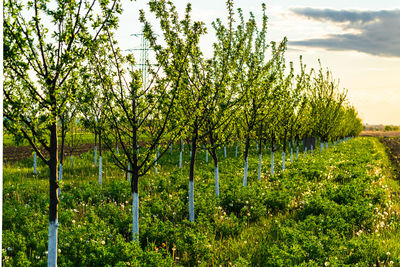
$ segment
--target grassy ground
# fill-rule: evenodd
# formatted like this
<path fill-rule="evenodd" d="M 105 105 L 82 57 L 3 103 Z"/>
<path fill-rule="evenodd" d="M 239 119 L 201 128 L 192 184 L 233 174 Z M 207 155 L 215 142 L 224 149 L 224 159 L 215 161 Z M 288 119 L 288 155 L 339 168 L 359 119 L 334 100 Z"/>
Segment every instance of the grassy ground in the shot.
<path fill-rule="evenodd" d="M 228 158 L 224 159 L 222 150 L 220 156 L 220 198 L 215 198 L 213 164 L 205 162 L 205 154 L 202 150 L 197 157 L 195 180 L 195 203 L 196 219 L 194 223 L 188 222 L 188 149 L 185 150 L 184 169 L 178 170 L 178 151 L 161 159 L 158 168 L 159 174 L 152 172 L 140 180 L 140 243 L 132 242 L 132 197 L 124 173 L 113 167 L 106 153 L 104 161 L 102 186 L 98 186 L 98 172 L 94 164 L 92 151 L 74 159 L 74 170 L 66 160 L 59 209 L 59 251 L 58 262 L 60 266 L 136 266 L 140 265 L 161 266 L 181 265 L 188 266 L 236 265 L 285 266 L 298 265 L 309 266 L 345 266 L 400 265 L 400 218 L 400 186 L 398 181 L 393 179 L 389 166 L 389 161 L 382 144 L 376 138 L 357 138 L 307 157 L 303 155 L 292 163 L 288 160 L 286 170 L 270 175 L 270 157 L 264 154 L 261 181 L 257 181 L 258 157 L 254 148 L 249 159 L 249 179 L 247 188 L 242 186 L 243 161 L 234 157 L 234 148 L 228 149 Z M 45 166 L 40 165 L 38 175 L 32 175 L 32 160 L 28 159 L 17 163 L 4 165 L 3 206 L 3 266 L 46 266 L 48 204 L 48 175 Z M 275 170 L 281 169 L 281 154 L 277 152 Z"/>

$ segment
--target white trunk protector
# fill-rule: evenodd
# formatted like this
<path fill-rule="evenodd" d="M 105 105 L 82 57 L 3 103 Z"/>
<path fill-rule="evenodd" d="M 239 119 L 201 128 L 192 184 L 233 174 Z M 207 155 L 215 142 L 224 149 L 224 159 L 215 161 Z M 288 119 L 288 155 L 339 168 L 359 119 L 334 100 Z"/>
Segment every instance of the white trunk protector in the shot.
<path fill-rule="evenodd" d="M 128 180 L 130 183 L 130 163 L 128 163 Z"/>
<path fill-rule="evenodd" d="M 73 157 L 71 153 L 70 157 L 71 167 L 73 170 Z"/>
<path fill-rule="evenodd" d="M 238 153 L 238 144 L 236 144 L 235 157 L 237 157 Z"/>
<path fill-rule="evenodd" d="M 95 146 L 94 155 L 94 161 L 96 167 L 97 165 L 97 146 Z"/>
<path fill-rule="evenodd" d="M 248 157 L 246 157 L 244 165 L 244 173 L 243 182 L 243 186 L 247 186 L 247 180 L 248 164 Z"/>
<path fill-rule="evenodd" d="M 34 158 L 33 162 L 34 174 L 37 174 L 37 161 L 36 152 L 34 152 Z"/>
<path fill-rule="evenodd" d="M 305 147 L 305 155 L 307 158 L 307 147 Z"/>
<path fill-rule="evenodd" d="M 170 148 L 170 153 L 172 156 L 173 152 L 173 145 L 171 143 Z"/>
<path fill-rule="evenodd" d="M 313 146 L 311 144 L 311 155 L 313 155 Z"/>
<path fill-rule="evenodd" d="M 101 186 L 102 182 L 102 156 L 100 156 L 99 159 L 99 183 Z"/>
<path fill-rule="evenodd" d="M 194 214 L 194 183 L 193 181 L 189 181 L 189 219 L 192 223 L 193 222 L 195 217 Z"/>
<path fill-rule="evenodd" d="M 291 163 L 293 163 L 293 148 L 291 146 Z"/>
<path fill-rule="evenodd" d="M 296 151 L 296 159 L 298 159 L 299 147 L 300 146 L 297 146 Z"/>
<path fill-rule="evenodd" d="M 262 153 L 259 153 L 259 159 L 258 174 L 258 180 L 262 179 L 261 178 L 261 169 L 262 157 Z"/>
<path fill-rule="evenodd" d="M 57 221 L 58 220 L 50 222 L 49 221 L 48 246 L 48 267 L 52 267 L 57 266 L 57 229 L 59 225 Z"/>
<path fill-rule="evenodd" d="M 206 163 L 208 163 L 208 150 L 206 150 Z"/>
<path fill-rule="evenodd" d="M 274 153 L 275 152 L 271 151 L 271 175 L 275 174 L 274 173 Z"/>
<path fill-rule="evenodd" d="M 63 168 L 62 163 L 60 163 L 59 168 L 59 179 L 57 180 L 61 181 L 62 179 L 62 174 Z M 60 188 L 58 188 L 58 194 L 60 197 L 61 192 Z"/>
<path fill-rule="evenodd" d="M 179 169 L 183 168 L 182 167 L 182 151 L 180 151 L 179 164 Z"/>
<path fill-rule="evenodd" d="M 139 202 L 138 193 L 135 193 L 134 191 L 133 196 L 132 208 L 133 218 L 133 224 L 132 228 L 133 232 L 133 241 L 135 241 L 139 240 Z"/>
<path fill-rule="evenodd" d="M 226 158 L 227 157 L 226 146 L 224 146 L 224 157 Z"/>
<path fill-rule="evenodd" d="M 284 171 L 285 169 L 285 152 L 283 152 L 283 160 L 282 167 Z"/>
<path fill-rule="evenodd" d="M 216 167 L 215 165 L 215 189 L 216 196 L 219 196 L 219 174 L 218 163 Z"/>
<path fill-rule="evenodd" d="M 322 153 L 323 149 L 323 143 L 321 141 L 320 146 L 320 150 Z"/>

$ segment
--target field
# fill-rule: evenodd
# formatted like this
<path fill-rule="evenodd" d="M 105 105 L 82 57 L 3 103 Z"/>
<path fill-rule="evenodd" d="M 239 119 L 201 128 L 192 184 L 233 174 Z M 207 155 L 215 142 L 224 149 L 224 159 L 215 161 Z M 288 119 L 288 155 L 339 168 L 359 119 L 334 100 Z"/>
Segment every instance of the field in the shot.
<path fill-rule="evenodd" d="M 189 151 L 185 148 L 184 169 L 177 169 L 179 154 L 175 147 L 173 155 L 167 154 L 160 160 L 157 174 L 152 173 L 140 179 L 140 242 L 132 242 L 132 196 L 125 174 L 113 167 L 106 152 L 103 171 L 103 186 L 98 185 L 98 171 L 93 162 L 93 152 L 87 152 L 74 159 L 74 170 L 66 160 L 61 190 L 59 209 L 58 265 L 63 266 L 196 266 L 244 266 L 248 265 L 271 266 L 355 266 L 400 266 L 400 185 L 391 171 L 391 165 L 384 146 L 375 138 L 357 138 L 306 157 L 303 153 L 292 163 L 288 159 L 286 171 L 279 171 L 273 176 L 269 175 L 270 158 L 264 152 L 261 182 L 257 180 L 258 156 L 253 146 L 249 160 L 249 179 L 247 187 L 242 187 L 243 161 L 234 156 L 234 148 L 230 147 L 226 160 L 220 152 L 220 198 L 215 197 L 213 166 L 211 162 L 206 163 L 204 151 L 199 152 L 196 163 L 195 186 L 195 206 L 196 218 L 193 223 L 188 221 L 188 171 Z M 32 174 L 32 159 L 25 159 L 20 161 L 5 163 L 3 177 L 3 266 L 47 266 L 48 207 L 48 174 L 44 165 L 39 165 L 37 177 Z M 282 169 L 281 154 L 277 153 L 275 170 Z"/>
<path fill-rule="evenodd" d="M 400 131 L 362 131 L 360 134 L 360 136 L 377 137 L 400 137 Z"/>

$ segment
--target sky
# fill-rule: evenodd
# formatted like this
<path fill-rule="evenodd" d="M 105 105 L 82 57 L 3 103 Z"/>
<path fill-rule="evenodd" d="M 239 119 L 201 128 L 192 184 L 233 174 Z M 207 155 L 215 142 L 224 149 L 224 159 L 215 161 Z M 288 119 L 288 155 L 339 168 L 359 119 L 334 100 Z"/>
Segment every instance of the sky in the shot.
<path fill-rule="evenodd" d="M 288 49 L 286 53 L 286 60 L 294 62 L 295 68 L 299 66 L 299 56 L 303 55 L 303 62 L 310 68 L 319 68 L 318 59 L 320 59 L 323 67 L 331 70 L 334 77 L 340 81 L 340 87 L 347 89 L 349 102 L 355 106 L 364 123 L 371 124 L 385 124 L 400 125 L 400 0 L 392 0 L 270 0 L 266 1 L 252 0 L 235 0 L 234 4 L 235 8 L 241 8 L 246 15 L 251 11 L 261 23 L 261 3 L 267 4 L 268 25 L 268 40 L 279 42 L 286 36 L 288 40 Z M 192 13 L 193 19 L 204 21 L 208 29 L 208 34 L 201 39 L 201 46 L 206 56 L 211 56 L 211 44 L 214 39 L 214 33 L 210 23 L 217 18 L 225 19 L 226 15 L 225 0 L 172 0 L 181 15 L 189 1 L 192 5 Z M 117 33 L 118 40 L 122 49 L 138 48 L 140 44 L 140 38 L 130 35 L 141 32 L 142 26 L 139 20 L 139 10 L 143 9 L 152 25 L 157 25 L 157 20 L 150 14 L 146 0 L 137 0 L 136 2 L 126 1 L 123 5 L 124 11 L 120 19 L 120 27 Z"/>

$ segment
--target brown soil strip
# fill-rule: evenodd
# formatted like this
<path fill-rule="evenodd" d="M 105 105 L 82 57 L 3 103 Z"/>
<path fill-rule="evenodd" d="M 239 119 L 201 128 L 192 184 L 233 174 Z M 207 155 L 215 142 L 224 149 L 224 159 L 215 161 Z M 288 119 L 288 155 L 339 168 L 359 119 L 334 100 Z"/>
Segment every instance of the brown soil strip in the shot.
<path fill-rule="evenodd" d="M 391 160 L 395 166 L 398 178 L 400 179 L 400 138 L 382 137 L 379 139 L 386 147 Z"/>
<path fill-rule="evenodd" d="M 20 146 L 16 147 L 10 146 L 8 147 L 3 147 L 3 161 L 6 162 L 12 162 L 17 161 L 28 158 L 31 158 L 33 154 L 33 149 L 29 146 Z M 94 144 L 83 144 L 73 150 L 73 155 L 80 155 L 89 151 L 95 150 L 94 149 Z M 69 147 L 65 147 L 64 149 L 65 153 L 64 154 L 65 156 L 70 155 L 71 148 Z"/>

